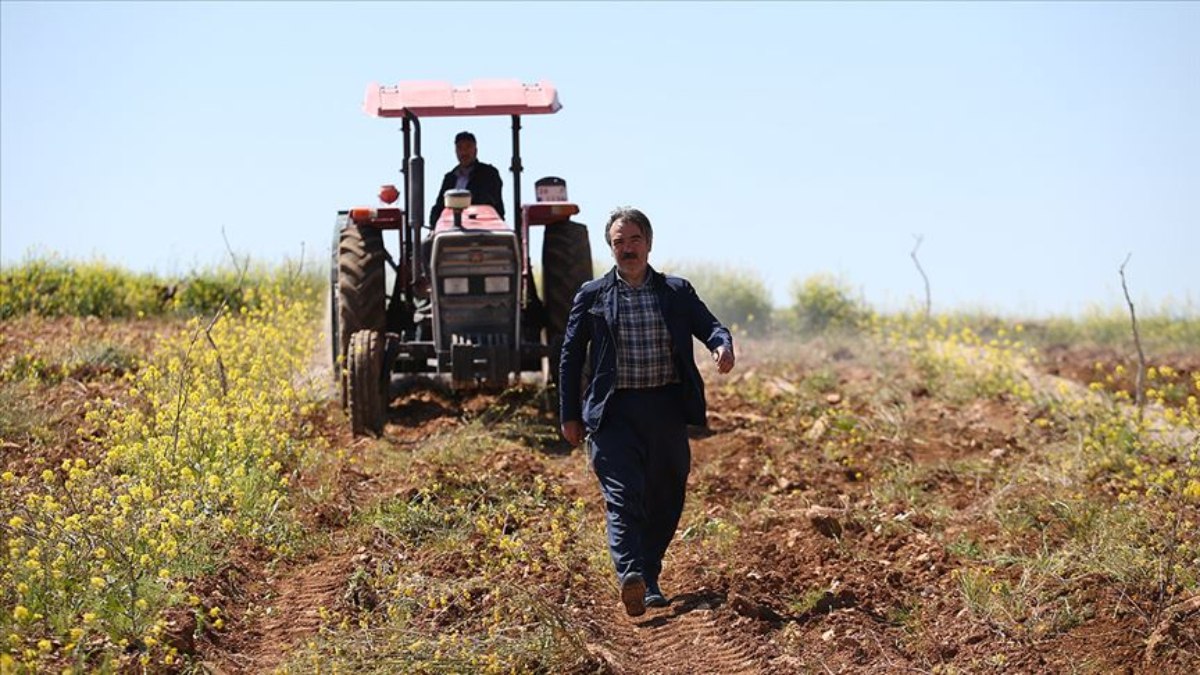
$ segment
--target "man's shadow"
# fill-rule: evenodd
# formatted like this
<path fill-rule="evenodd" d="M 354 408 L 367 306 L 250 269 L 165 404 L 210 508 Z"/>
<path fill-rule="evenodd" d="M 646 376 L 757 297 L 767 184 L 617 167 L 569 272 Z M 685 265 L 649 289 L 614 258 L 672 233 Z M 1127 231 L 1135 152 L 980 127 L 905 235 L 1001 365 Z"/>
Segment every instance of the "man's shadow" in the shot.
<path fill-rule="evenodd" d="M 781 614 L 768 605 L 737 594 L 732 601 L 731 608 L 739 615 L 766 622 L 778 627 L 786 623 L 803 624 L 839 609 L 858 606 L 860 600 L 855 593 L 845 588 L 837 593 L 826 592 L 813 606 L 798 614 Z M 704 589 L 693 593 L 683 593 L 673 598 L 668 612 L 661 613 L 635 624 L 641 627 L 655 628 L 665 626 L 687 614 L 698 610 L 713 611 L 731 602 L 728 593 Z M 886 621 L 886 617 L 876 616 L 879 621 Z"/>
<path fill-rule="evenodd" d="M 669 606 L 655 615 L 635 624 L 640 627 L 657 628 L 665 626 L 694 611 L 712 611 L 718 609 L 726 603 L 727 597 L 725 593 L 708 590 L 702 590 L 694 592 L 685 592 L 671 598 Z"/>

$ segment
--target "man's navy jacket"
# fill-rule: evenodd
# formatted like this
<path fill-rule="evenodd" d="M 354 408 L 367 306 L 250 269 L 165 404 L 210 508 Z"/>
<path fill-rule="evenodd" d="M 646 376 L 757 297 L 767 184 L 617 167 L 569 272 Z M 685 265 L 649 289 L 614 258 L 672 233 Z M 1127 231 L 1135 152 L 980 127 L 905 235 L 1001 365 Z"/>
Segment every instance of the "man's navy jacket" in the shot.
<path fill-rule="evenodd" d="M 618 283 L 615 267 L 601 278 L 585 283 L 578 292 L 568 318 L 562 349 L 559 380 L 561 421 L 582 421 L 589 434 L 597 430 L 603 421 L 605 405 L 617 385 L 617 359 Z M 708 309 L 687 279 L 665 275 L 648 267 L 646 282 L 652 285 L 671 340 L 672 357 L 681 381 L 686 423 L 696 425 L 706 425 L 706 405 L 703 380 L 695 364 L 692 337 L 701 340 L 710 351 L 722 345 L 732 350 L 732 338 L 729 332 Z M 590 362 L 591 379 L 584 396 L 580 396 L 584 359 Z"/>

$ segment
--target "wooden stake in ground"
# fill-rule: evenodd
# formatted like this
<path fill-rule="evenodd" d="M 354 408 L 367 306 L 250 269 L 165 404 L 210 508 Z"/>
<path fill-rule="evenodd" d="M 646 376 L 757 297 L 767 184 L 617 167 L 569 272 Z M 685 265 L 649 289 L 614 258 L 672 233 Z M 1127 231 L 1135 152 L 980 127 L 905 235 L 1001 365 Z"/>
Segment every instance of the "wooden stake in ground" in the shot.
<path fill-rule="evenodd" d="M 1122 287 L 1130 311 L 1133 336 L 1138 355 L 1138 366 L 1135 384 L 1135 402 L 1138 410 L 1139 420 L 1144 406 L 1144 381 L 1146 370 L 1146 363 L 1138 328 L 1135 309 L 1126 283 L 1125 268 L 1133 253 L 1129 253 L 1119 269 Z"/>

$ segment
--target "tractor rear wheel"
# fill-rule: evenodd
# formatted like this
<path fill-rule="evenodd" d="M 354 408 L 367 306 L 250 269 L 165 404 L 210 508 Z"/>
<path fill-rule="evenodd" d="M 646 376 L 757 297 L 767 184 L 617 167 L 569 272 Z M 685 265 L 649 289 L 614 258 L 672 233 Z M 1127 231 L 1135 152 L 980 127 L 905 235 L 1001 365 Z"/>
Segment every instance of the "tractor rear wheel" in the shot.
<path fill-rule="evenodd" d="M 542 253 L 543 304 L 545 308 L 546 326 L 546 337 L 551 353 L 549 368 L 551 381 L 557 381 L 561 345 L 569 313 L 576 293 L 581 285 L 593 278 L 591 251 L 586 226 L 571 220 L 546 225 Z"/>
<path fill-rule="evenodd" d="M 348 356 L 348 404 L 352 430 L 355 435 L 371 434 L 377 436 L 382 434 L 384 423 L 384 414 L 387 406 L 390 372 L 385 366 L 382 334 L 373 330 L 360 330 L 351 335 Z"/>
<path fill-rule="evenodd" d="M 334 355 L 335 361 L 342 357 L 340 367 L 343 373 L 349 362 L 348 348 L 353 335 L 361 330 L 386 331 L 386 251 L 383 244 L 382 231 L 376 228 L 359 226 L 351 223 L 341 229 L 337 248 L 336 326 L 334 330 L 338 338 L 337 351 Z M 347 405 L 347 382 L 344 374 L 341 378 L 343 406 Z"/>

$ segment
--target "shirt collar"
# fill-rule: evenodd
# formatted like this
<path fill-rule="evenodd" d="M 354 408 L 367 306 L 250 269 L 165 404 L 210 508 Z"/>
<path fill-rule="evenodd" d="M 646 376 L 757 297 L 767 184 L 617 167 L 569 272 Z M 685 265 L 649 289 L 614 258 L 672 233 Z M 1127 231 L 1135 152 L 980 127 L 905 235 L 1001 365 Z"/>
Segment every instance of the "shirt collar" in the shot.
<path fill-rule="evenodd" d="M 650 288 L 656 272 L 651 266 L 647 265 L 646 274 L 641 285 L 637 287 L 633 286 L 624 279 L 619 272 L 619 270 L 614 264 L 613 275 L 619 288 L 628 289 L 634 291 L 642 291 Z"/>

